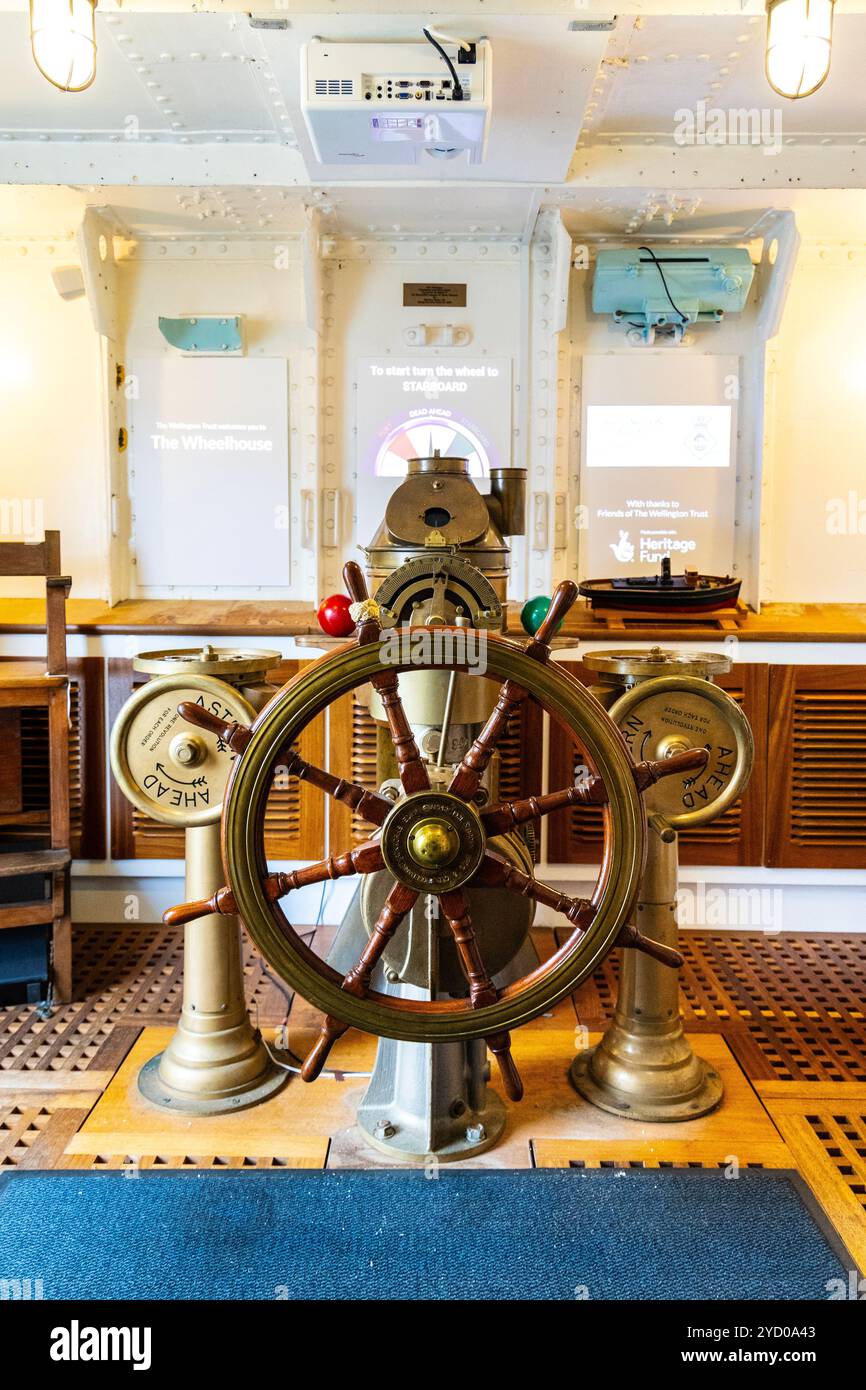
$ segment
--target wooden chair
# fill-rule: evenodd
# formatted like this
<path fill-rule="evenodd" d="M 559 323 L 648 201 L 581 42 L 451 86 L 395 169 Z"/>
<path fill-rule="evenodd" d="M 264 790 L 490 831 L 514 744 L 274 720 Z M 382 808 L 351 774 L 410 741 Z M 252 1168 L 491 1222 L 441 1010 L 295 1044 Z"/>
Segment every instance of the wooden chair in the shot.
<path fill-rule="evenodd" d="M 70 826 L 68 732 L 68 689 L 65 604 L 71 581 L 61 574 L 60 532 L 46 531 L 42 543 L 0 542 L 0 577 L 46 577 L 47 661 L 14 660 L 0 662 L 0 876 L 4 889 L 0 903 L 0 963 L 3 955 L 2 929 L 50 924 L 52 928 L 50 979 L 51 996 L 57 1003 L 71 999 L 72 979 L 70 900 Z M 47 737 L 47 785 L 27 774 L 32 764 L 44 766 L 44 752 L 33 757 L 32 740 Z M 44 722 L 33 712 L 45 710 Z M 13 881 L 20 880 L 20 900 Z"/>

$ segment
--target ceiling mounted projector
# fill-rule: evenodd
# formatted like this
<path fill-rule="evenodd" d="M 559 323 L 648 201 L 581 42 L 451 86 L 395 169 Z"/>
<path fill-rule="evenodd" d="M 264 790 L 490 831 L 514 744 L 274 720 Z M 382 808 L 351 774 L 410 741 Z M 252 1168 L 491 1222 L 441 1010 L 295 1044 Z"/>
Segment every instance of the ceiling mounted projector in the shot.
<path fill-rule="evenodd" d="M 469 163 L 478 163 L 484 158 L 492 99 L 492 56 L 489 42 L 446 39 L 439 37 L 405 43 L 331 43 L 319 41 L 303 46 L 301 57 L 302 108 L 317 160 L 325 165 L 412 165 L 428 157 L 445 160 L 467 154 Z"/>

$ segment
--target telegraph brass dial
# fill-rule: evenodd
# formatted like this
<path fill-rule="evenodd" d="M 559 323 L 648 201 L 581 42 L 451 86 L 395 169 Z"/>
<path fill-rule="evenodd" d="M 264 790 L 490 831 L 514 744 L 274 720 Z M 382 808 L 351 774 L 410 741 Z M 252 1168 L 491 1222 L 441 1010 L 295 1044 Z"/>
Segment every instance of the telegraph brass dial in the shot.
<path fill-rule="evenodd" d="M 137 809 L 152 819 L 178 827 L 207 825 L 219 821 L 224 793 L 235 754 L 216 734 L 191 725 L 177 713 L 181 701 L 196 704 L 222 719 L 248 725 L 255 713 L 249 702 L 227 683 L 205 675 L 181 674 L 155 678 L 138 689 L 124 705 L 112 731 L 111 758 L 113 772 L 123 792 Z"/>
<path fill-rule="evenodd" d="M 609 714 L 618 726 L 635 761 L 666 759 L 690 747 L 705 748 L 709 755 L 705 768 L 662 779 L 646 793 L 647 809 L 658 814 L 676 830 L 702 825 L 718 817 L 740 796 L 749 779 L 755 754 L 751 728 L 739 705 L 723 689 L 698 676 L 657 676 L 641 682 L 620 696 L 609 708 Z"/>
<path fill-rule="evenodd" d="M 375 593 L 385 623 L 403 624 L 411 620 L 416 624 L 453 624 L 457 616 L 464 616 L 474 628 L 499 628 L 502 617 L 501 603 L 489 579 L 474 565 L 456 555 L 447 553 L 419 557 L 407 562 L 385 579 Z"/>
<path fill-rule="evenodd" d="M 156 676 L 183 675 L 207 675 L 245 684 L 249 681 L 262 680 L 267 671 L 282 659 L 278 651 L 267 649 L 212 647 L 209 643 L 197 648 L 158 650 L 140 653 L 133 661 L 133 667 L 137 671 Z"/>

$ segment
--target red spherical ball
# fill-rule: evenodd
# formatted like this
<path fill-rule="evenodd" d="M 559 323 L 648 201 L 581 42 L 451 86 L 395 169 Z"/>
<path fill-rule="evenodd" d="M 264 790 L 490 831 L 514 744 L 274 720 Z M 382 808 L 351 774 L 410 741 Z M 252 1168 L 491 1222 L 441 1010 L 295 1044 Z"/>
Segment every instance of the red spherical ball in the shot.
<path fill-rule="evenodd" d="M 317 618 L 321 628 L 328 636 L 340 638 L 349 636 L 355 630 L 355 623 L 349 611 L 351 601 L 349 597 L 343 594 L 335 594 L 326 598 L 321 602 L 317 611 Z"/>

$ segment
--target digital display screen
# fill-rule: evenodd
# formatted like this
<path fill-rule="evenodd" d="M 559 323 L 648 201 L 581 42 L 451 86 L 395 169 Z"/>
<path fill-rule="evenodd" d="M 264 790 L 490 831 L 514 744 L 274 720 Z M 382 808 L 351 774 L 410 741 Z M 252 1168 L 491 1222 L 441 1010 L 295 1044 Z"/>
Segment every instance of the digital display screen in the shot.
<path fill-rule="evenodd" d="M 731 405 L 624 405 L 589 405 L 587 411 L 586 463 L 587 468 L 728 468 L 731 461 Z"/>
<path fill-rule="evenodd" d="M 719 402 L 726 385 L 716 390 L 705 361 L 690 381 L 686 363 L 672 373 L 669 366 L 643 361 L 631 369 L 634 380 L 629 380 L 622 364 L 615 359 L 596 365 L 595 360 L 586 374 L 581 495 L 586 533 L 580 545 L 582 578 L 657 575 L 662 558 L 669 557 L 675 574 L 690 566 L 708 574 L 729 574 L 733 560 L 736 415 L 735 405 Z"/>

